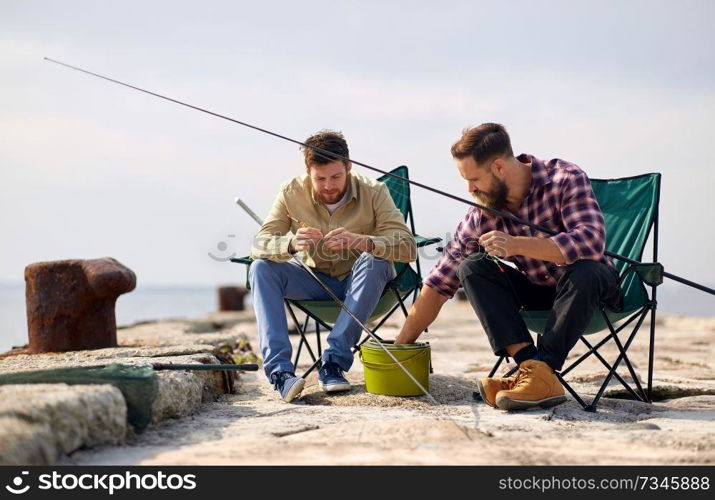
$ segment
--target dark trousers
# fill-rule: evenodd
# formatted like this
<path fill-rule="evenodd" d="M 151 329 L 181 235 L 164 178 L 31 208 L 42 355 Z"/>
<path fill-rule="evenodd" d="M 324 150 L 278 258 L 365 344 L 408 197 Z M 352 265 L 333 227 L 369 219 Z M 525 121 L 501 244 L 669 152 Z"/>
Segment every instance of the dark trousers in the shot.
<path fill-rule="evenodd" d="M 519 313 L 520 309 L 528 310 L 550 310 L 545 329 L 538 349 L 539 357 L 556 371 L 561 369 L 568 353 L 574 346 L 601 304 L 615 311 L 621 311 L 623 301 L 616 272 L 605 264 L 589 260 L 579 260 L 565 267 L 565 271 L 555 286 L 545 286 L 534 284 L 523 274 L 501 263 L 502 272 L 493 260 L 480 253 L 472 255 L 463 261 L 458 269 L 458 275 L 470 303 L 487 333 L 493 352 L 499 356 L 506 356 L 505 347 L 514 344 L 533 341 L 524 321 Z"/>

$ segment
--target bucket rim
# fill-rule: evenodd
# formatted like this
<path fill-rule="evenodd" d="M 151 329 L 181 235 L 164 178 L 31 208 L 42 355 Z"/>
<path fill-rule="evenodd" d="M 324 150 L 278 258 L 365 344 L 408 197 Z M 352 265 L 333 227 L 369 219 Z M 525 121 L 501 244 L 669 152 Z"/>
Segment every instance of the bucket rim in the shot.
<path fill-rule="evenodd" d="M 396 344 L 388 342 L 383 342 L 383 345 L 388 351 L 393 350 L 422 350 L 431 349 L 429 342 L 422 342 L 410 344 Z M 361 349 L 372 350 L 377 350 L 382 351 L 382 347 L 378 343 L 371 339 L 361 345 Z"/>

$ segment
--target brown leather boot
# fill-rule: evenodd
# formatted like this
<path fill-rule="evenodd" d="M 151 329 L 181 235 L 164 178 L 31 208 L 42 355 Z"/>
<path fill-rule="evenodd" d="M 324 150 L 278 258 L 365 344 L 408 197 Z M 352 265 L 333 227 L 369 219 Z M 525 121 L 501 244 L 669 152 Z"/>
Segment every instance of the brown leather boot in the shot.
<path fill-rule="evenodd" d="M 490 406 L 496 408 L 496 397 L 497 393 L 503 390 L 511 389 L 516 380 L 516 376 L 510 376 L 512 377 L 498 378 L 484 378 L 477 381 L 479 392 L 483 401 Z"/>
<path fill-rule="evenodd" d="M 510 389 L 498 392 L 496 396 L 496 404 L 498 408 L 505 410 L 523 410 L 538 406 L 545 408 L 555 406 L 566 401 L 565 390 L 549 365 L 544 362 L 532 359 L 520 363 L 516 381 Z"/>

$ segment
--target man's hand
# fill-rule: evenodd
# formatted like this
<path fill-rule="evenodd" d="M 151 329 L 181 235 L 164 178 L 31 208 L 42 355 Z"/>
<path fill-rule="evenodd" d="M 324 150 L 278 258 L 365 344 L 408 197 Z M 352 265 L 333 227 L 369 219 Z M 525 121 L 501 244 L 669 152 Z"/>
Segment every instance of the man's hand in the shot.
<path fill-rule="evenodd" d="M 491 231 L 484 234 L 479 238 L 479 243 L 485 250 L 488 254 L 496 257 L 505 258 L 521 254 L 518 243 L 520 241 L 515 237 L 501 231 Z"/>
<path fill-rule="evenodd" d="M 365 251 L 371 251 L 373 248 L 373 243 L 369 236 L 352 233 L 348 231 L 345 228 L 341 227 L 333 230 L 326 234 L 324 238 L 324 246 L 330 250 L 335 251 L 346 249 L 351 250 L 353 249 Z"/>
<path fill-rule="evenodd" d="M 566 262 L 558 246 L 550 238 L 540 237 L 516 237 L 500 231 L 491 231 L 482 235 L 479 240 L 479 244 L 483 247 L 488 254 L 496 257 L 505 258 L 517 255 L 539 260 L 553 262 L 559 265 L 564 265 Z"/>
<path fill-rule="evenodd" d="M 306 250 L 315 245 L 323 236 L 322 232 L 318 229 L 309 227 L 302 227 L 297 230 L 294 238 L 291 242 L 289 249 L 291 253 Z"/>

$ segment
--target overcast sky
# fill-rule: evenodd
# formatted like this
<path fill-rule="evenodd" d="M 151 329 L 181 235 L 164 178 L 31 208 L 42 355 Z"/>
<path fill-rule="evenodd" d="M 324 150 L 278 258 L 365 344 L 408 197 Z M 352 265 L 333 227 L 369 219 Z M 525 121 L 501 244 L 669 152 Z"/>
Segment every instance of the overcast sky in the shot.
<path fill-rule="evenodd" d="M 492 120 L 507 125 L 515 150 L 547 159 L 557 157 L 573 161 L 596 179 L 656 172 L 663 173 L 660 253 L 667 270 L 700 281 L 715 283 L 714 164 L 709 155 L 715 132 L 715 1 L 524 2 L 366 2 L 209 2 L 46 2 L 1 0 L 0 7 L 0 281 L 21 282 L 25 265 L 43 260 L 113 256 L 137 272 L 140 284 L 211 285 L 243 281 L 243 267 L 210 259 L 246 253 L 257 225 L 232 203 L 237 195 L 264 216 L 281 182 L 303 171 L 302 156 L 295 145 L 45 62 L 45 55 L 301 139 L 324 127 L 342 130 L 347 137 L 353 158 L 387 170 L 405 163 L 414 179 L 463 196 L 467 192 L 448 150 L 464 127 Z M 452 231 L 468 207 L 417 189 L 413 194 L 418 233 L 443 236 Z"/>

